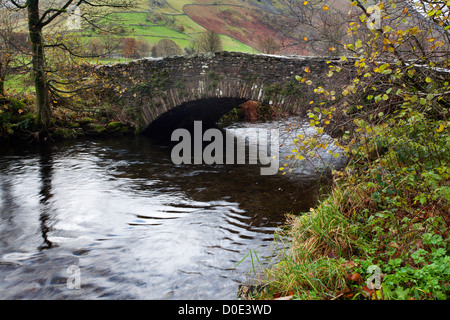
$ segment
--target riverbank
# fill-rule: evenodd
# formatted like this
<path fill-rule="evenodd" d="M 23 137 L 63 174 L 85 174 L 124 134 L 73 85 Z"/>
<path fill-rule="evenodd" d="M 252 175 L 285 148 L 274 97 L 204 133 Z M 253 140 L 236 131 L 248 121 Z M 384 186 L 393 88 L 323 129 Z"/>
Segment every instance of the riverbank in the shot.
<path fill-rule="evenodd" d="M 349 147 L 350 162 L 345 169 L 334 173 L 334 183 L 330 196 L 308 212 L 290 215 L 285 228 L 279 232 L 279 241 L 286 241 L 286 249 L 280 253 L 278 263 L 264 272 L 264 289 L 254 294 L 253 298 L 260 299 L 353 300 L 357 299 L 386 300 L 450 300 L 450 166 L 450 135 L 446 122 L 421 116 L 407 120 L 387 121 L 366 129 L 358 142 Z"/>
<path fill-rule="evenodd" d="M 31 143 L 43 141 L 55 141 L 68 140 L 86 137 L 109 137 L 126 135 L 135 133 L 138 129 L 135 125 L 128 122 L 120 120 L 113 112 L 101 108 L 85 111 L 76 111 L 66 108 L 58 108 L 54 113 L 52 122 L 44 139 L 38 135 L 37 119 L 35 107 L 32 102 L 25 99 L 18 99 L 11 98 L 4 99 L 0 105 L 0 141 L 4 143 L 20 141 Z"/>

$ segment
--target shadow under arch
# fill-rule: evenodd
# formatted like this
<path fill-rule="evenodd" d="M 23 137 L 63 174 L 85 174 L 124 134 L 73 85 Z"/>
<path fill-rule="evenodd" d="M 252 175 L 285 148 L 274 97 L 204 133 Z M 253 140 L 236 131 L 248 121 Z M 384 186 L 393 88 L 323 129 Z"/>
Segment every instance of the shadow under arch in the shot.
<path fill-rule="evenodd" d="M 169 110 L 161 115 L 151 123 L 149 125 L 144 131 L 144 135 L 155 137 L 168 137 L 175 129 L 182 128 L 189 130 L 193 130 L 194 121 L 202 121 L 202 127 L 205 129 L 216 127 L 218 121 L 228 112 L 247 101 L 249 99 L 241 98 L 236 98 L 223 97 L 219 98 L 206 98 L 185 102 L 176 107 Z"/>

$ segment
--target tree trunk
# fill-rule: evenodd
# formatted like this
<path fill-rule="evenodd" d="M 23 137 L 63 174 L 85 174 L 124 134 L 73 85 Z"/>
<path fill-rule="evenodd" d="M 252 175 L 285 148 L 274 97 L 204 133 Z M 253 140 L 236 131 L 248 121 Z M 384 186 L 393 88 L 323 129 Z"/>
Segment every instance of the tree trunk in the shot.
<path fill-rule="evenodd" d="M 0 101 L 1 99 L 1 98 L 5 97 L 4 81 L 1 77 L 0 80 Z"/>
<path fill-rule="evenodd" d="M 28 0 L 28 24 L 30 39 L 32 46 L 32 62 L 34 75 L 34 79 L 38 109 L 38 121 L 42 131 L 46 132 L 51 120 L 51 108 L 49 98 L 49 90 L 46 73 L 46 67 L 42 31 L 42 26 L 40 25 L 39 0 Z"/>
<path fill-rule="evenodd" d="M 5 93 L 4 80 L 5 82 L 4 71 L 3 73 L 4 69 L 3 64 L 4 63 L 0 62 L 0 102 L 2 98 L 5 97 Z"/>

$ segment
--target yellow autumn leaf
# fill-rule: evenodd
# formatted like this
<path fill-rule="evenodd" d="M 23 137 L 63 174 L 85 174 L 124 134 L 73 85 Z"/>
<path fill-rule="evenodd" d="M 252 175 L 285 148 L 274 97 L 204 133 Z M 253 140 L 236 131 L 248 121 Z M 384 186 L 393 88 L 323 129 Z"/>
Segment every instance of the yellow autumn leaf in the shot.
<path fill-rule="evenodd" d="M 329 7 L 325 5 L 322 7 L 323 11 L 325 11 L 329 10 Z"/>
<path fill-rule="evenodd" d="M 438 129 L 436 130 L 438 133 L 443 131 L 445 127 L 444 123 L 441 123 Z"/>
<path fill-rule="evenodd" d="M 412 36 L 413 34 L 413 36 L 418 34 L 419 32 L 419 31 L 418 27 L 414 27 L 409 30 L 409 31 Z"/>
<path fill-rule="evenodd" d="M 308 1 L 304 1 L 303 4 L 303 5 L 307 5 L 308 3 Z"/>
<path fill-rule="evenodd" d="M 310 67 L 306 67 L 305 69 L 304 67 L 304 71 L 308 73 L 310 73 L 311 72 L 309 68 Z"/>
<path fill-rule="evenodd" d="M 303 40 L 306 41 L 309 39 L 306 37 L 304 37 Z"/>

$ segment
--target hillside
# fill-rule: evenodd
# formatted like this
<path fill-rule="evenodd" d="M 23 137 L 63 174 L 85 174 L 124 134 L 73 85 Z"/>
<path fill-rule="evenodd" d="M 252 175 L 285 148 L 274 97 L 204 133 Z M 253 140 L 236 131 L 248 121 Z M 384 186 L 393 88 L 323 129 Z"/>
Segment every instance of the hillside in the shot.
<path fill-rule="evenodd" d="M 207 30 L 212 30 L 221 35 L 224 51 L 231 51 L 253 53 L 264 52 L 262 42 L 269 39 L 276 45 L 276 54 L 298 54 L 305 55 L 313 53 L 307 48 L 308 44 L 303 41 L 305 37 L 310 38 L 311 31 L 303 28 L 290 27 L 287 16 L 289 11 L 288 0 L 139 0 L 134 2 L 135 6 L 130 11 L 114 13 L 113 20 L 104 19 L 106 23 L 110 23 L 120 26 L 119 38 L 132 38 L 145 47 L 144 56 L 151 54 L 151 50 L 161 39 L 169 39 L 175 42 L 179 48 L 180 53 L 190 52 L 194 42 Z M 105 39 L 105 33 L 86 24 L 81 27 L 80 34 L 89 50 L 95 50 L 95 46 L 101 46 Z M 338 8 L 343 12 L 347 12 L 348 6 L 347 0 L 325 0 L 329 7 Z M 21 29 L 25 32 L 27 24 L 25 15 L 21 12 L 17 17 Z M 67 22 L 67 15 L 63 15 L 54 23 L 60 26 L 65 26 Z M 53 1 L 47 0 L 41 2 L 41 10 L 45 10 Z M 323 2 L 316 2 L 314 6 L 321 8 Z M 303 2 L 297 2 L 301 9 Z M 308 6 L 313 2 L 307 0 Z"/>
<path fill-rule="evenodd" d="M 283 35 L 278 24 L 282 21 L 283 17 L 275 6 L 261 5 L 252 1 L 246 2 L 238 0 L 233 2 L 208 4 L 203 3 L 195 4 L 188 4 L 183 7 L 183 12 L 188 15 L 191 19 L 208 30 L 212 30 L 218 33 L 226 35 L 243 43 L 260 51 L 260 42 L 266 38 L 274 39 L 281 46 L 291 45 L 295 43 L 295 40 Z M 306 52 L 302 48 L 294 47 L 285 53 L 296 53 L 301 54 Z"/>
<path fill-rule="evenodd" d="M 287 0 L 139 0 L 136 7 L 132 11 L 118 15 L 127 28 L 129 36 L 145 40 L 150 46 L 154 46 L 157 42 L 164 38 L 174 40 L 181 49 L 189 48 L 198 36 L 207 30 L 212 30 L 221 35 L 224 50 L 241 52 L 256 53 L 263 51 L 262 42 L 269 39 L 277 45 L 277 54 L 298 54 L 302 55 L 315 54 L 307 47 L 314 42 L 324 42 L 325 52 L 329 49 L 328 38 L 342 37 L 346 32 L 345 18 L 350 8 L 349 0 L 333 0 L 294 2 Z M 302 20 L 301 10 L 305 10 L 305 14 L 315 16 L 314 20 L 323 15 L 322 8 L 324 4 L 337 12 L 338 19 L 332 18 L 336 13 L 328 14 L 329 19 L 320 20 L 324 25 L 320 26 L 314 25 L 308 29 L 301 26 L 291 26 L 292 20 Z M 291 9 L 288 4 L 294 5 L 294 11 L 300 16 L 294 17 L 289 13 Z M 312 40 L 307 43 L 302 39 L 306 38 Z M 322 35 L 317 29 L 322 28 Z"/>
<path fill-rule="evenodd" d="M 162 39 L 171 39 L 182 49 L 189 48 L 198 36 L 207 30 L 212 30 L 221 35 L 225 51 L 230 51 L 256 53 L 260 52 L 260 40 L 268 38 L 276 39 L 279 45 L 287 45 L 292 44 L 296 41 L 284 35 L 280 32 L 283 18 L 282 13 L 285 6 L 281 1 L 261 0 L 155 0 L 145 1 L 141 0 L 132 11 L 117 14 L 127 31 L 127 37 L 132 37 L 147 42 L 150 46 L 154 46 Z M 302 54 L 306 53 L 305 48 L 293 46 L 285 53 L 293 53 Z"/>

